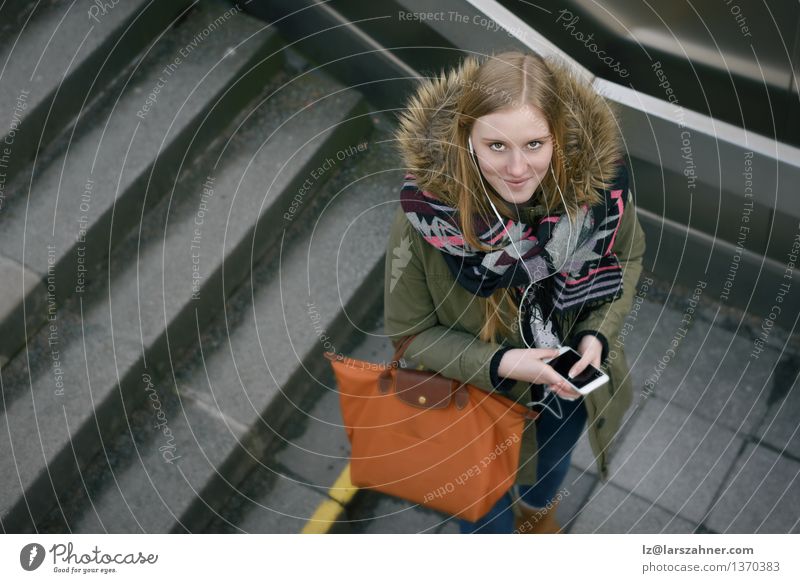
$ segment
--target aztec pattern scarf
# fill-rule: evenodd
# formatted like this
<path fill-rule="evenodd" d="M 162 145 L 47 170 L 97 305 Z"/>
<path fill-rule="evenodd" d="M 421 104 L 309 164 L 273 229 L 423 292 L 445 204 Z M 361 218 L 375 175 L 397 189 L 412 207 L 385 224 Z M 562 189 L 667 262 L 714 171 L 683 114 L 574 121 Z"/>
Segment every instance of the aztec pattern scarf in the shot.
<path fill-rule="evenodd" d="M 603 192 L 605 204 L 582 205 L 573 223 L 566 214 L 543 216 L 535 226 L 509 220 L 504 227 L 499 221 L 488 223 L 476 218 L 476 233 L 483 244 L 492 246 L 497 250 L 487 253 L 481 252 L 466 243 L 460 229 L 456 209 L 445 204 L 432 193 L 418 189 L 414 174 L 406 174 L 401 196 L 401 205 L 409 221 L 425 240 L 441 252 L 449 268 L 460 285 L 476 296 L 486 297 L 499 288 L 512 288 L 521 310 L 523 337 L 529 346 L 548 348 L 561 346 L 562 336 L 552 313 L 563 314 L 613 301 L 622 295 L 622 267 L 612 249 L 628 195 L 627 174 L 623 165 L 614 185 Z M 522 294 L 532 282 L 533 293 Z"/>

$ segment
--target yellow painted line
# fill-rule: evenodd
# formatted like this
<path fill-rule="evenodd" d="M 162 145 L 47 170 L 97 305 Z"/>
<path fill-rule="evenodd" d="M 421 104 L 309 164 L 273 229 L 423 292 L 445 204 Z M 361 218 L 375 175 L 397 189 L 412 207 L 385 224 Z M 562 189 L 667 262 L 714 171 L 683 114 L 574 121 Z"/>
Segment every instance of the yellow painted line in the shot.
<path fill-rule="evenodd" d="M 350 476 L 350 464 L 348 463 L 332 486 L 329 491 L 330 496 L 344 506 L 346 506 L 352 499 L 359 489 L 351 483 Z"/>
<path fill-rule="evenodd" d="M 301 534 L 325 534 L 329 532 L 333 525 L 343 513 L 345 508 L 359 489 L 350 482 L 350 465 L 348 464 L 343 470 L 328 492 L 329 499 L 324 500 L 317 508 L 302 530 Z"/>
<path fill-rule="evenodd" d="M 305 525 L 300 534 L 327 534 L 330 530 L 333 524 L 340 516 L 345 509 L 337 502 L 329 499 L 320 504 L 312 516 Z"/>

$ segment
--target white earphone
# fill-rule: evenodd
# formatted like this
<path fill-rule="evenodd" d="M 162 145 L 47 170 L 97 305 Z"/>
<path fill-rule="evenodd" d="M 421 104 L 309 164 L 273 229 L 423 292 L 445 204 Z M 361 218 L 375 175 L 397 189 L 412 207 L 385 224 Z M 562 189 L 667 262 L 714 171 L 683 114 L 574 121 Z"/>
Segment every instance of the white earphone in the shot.
<path fill-rule="evenodd" d="M 481 179 L 481 186 L 494 213 L 508 236 L 515 251 L 520 259 L 522 255 L 508 232 L 506 225 L 493 202 L 489 196 Z M 471 136 L 468 136 L 468 148 L 471 155 L 470 157 L 480 176 L 481 174 L 480 169 L 474 158 L 477 157 L 471 140 Z M 563 417 L 563 411 L 557 399 L 556 400 L 560 412 L 556 413 L 555 411 L 542 401 L 528 402 L 528 406 L 535 404 L 541 404 L 546 408 L 550 410 L 560 419 Z M 525 336 L 522 332 L 522 310 L 518 309 L 518 324 L 521 338 L 528 348 L 532 348 L 527 342 Z M 553 173 L 552 166 L 549 168 L 565 208 L 567 208 L 566 201 Z M 520 300 L 520 308 L 531 287 L 539 282 L 531 282 L 525 289 Z M 573 234 L 572 222 L 568 221 L 570 225 L 570 233 L 568 239 L 568 248 Z M 550 277 L 561 271 L 561 269 L 557 269 L 554 273 L 546 277 Z M 561 267 L 566 266 L 566 256 Z"/>

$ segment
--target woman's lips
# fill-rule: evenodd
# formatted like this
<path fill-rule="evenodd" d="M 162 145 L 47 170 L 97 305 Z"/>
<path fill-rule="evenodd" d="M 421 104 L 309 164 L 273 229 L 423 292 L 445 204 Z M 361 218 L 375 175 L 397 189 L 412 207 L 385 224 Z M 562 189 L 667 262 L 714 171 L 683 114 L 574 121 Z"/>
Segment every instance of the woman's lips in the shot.
<path fill-rule="evenodd" d="M 516 181 L 504 180 L 506 183 L 513 187 L 518 187 L 522 186 L 530 180 L 530 178 L 519 181 Z"/>

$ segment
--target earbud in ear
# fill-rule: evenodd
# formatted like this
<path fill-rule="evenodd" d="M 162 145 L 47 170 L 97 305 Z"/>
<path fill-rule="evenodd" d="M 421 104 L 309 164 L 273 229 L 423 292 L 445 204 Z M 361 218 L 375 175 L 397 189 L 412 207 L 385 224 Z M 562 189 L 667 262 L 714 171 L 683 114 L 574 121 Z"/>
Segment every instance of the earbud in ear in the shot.
<path fill-rule="evenodd" d="M 470 153 L 474 155 L 474 151 L 473 146 L 471 141 L 471 137 L 472 136 L 468 137 L 468 144 Z"/>

